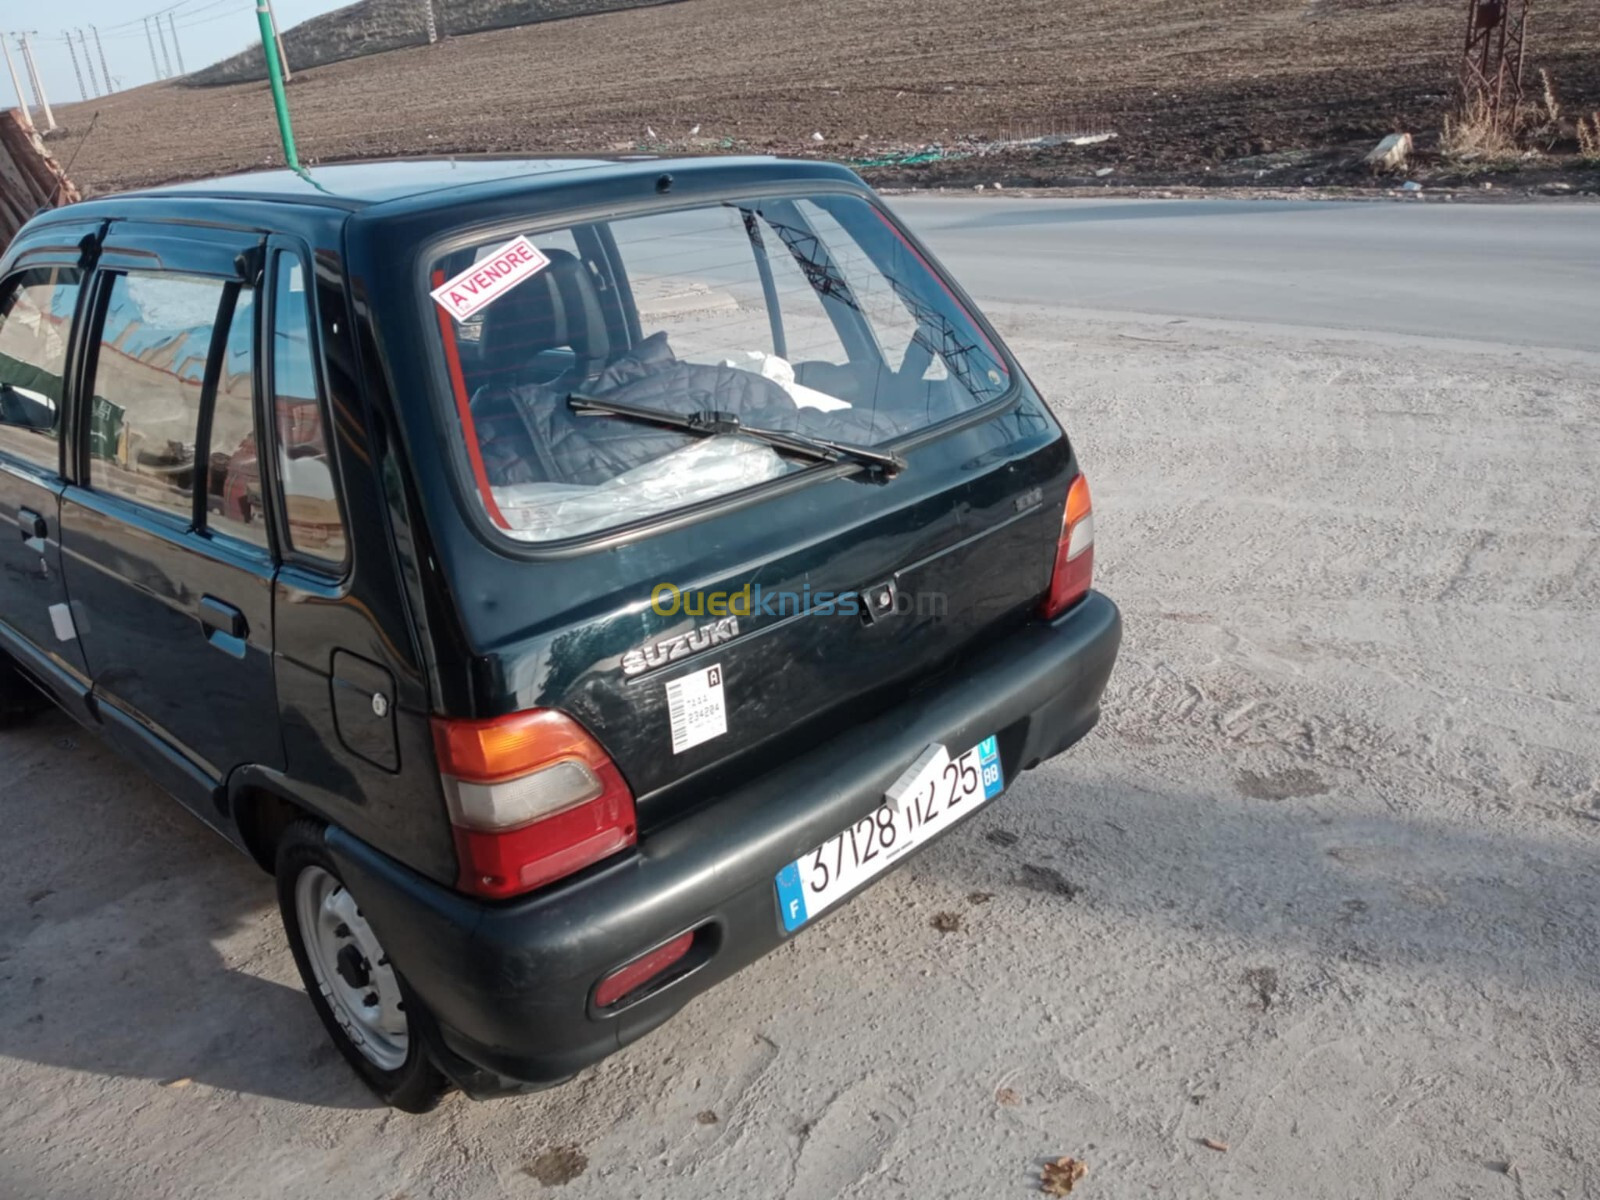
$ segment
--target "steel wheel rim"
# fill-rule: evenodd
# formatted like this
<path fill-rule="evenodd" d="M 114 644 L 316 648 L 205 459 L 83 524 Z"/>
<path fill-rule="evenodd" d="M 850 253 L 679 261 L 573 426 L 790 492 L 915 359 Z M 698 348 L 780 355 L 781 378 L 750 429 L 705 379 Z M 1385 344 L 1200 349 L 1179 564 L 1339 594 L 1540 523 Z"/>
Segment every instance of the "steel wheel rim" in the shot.
<path fill-rule="evenodd" d="M 409 1050 L 409 1028 L 397 977 L 378 940 L 344 885 L 333 874 L 318 866 L 308 866 L 298 876 L 294 890 L 300 934 L 319 990 L 347 1037 L 366 1059 L 384 1071 L 394 1071 L 404 1064 Z"/>

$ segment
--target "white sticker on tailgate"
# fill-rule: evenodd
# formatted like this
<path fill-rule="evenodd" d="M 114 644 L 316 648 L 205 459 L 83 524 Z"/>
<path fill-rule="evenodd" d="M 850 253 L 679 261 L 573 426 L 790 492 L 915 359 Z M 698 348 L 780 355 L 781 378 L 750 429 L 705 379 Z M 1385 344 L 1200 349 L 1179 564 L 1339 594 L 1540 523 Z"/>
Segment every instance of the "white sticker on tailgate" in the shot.
<path fill-rule="evenodd" d="M 726 733 L 727 729 L 722 670 L 719 664 L 670 682 L 666 688 L 671 728 L 673 753 L 678 754 Z"/>
<path fill-rule="evenodd" d="M 519 236 L 431 292 L 432 298 L 458 321 L 463 321 L 506 293 L 549 266 L 550 260 L 532 244 L 526 236 Z"/>

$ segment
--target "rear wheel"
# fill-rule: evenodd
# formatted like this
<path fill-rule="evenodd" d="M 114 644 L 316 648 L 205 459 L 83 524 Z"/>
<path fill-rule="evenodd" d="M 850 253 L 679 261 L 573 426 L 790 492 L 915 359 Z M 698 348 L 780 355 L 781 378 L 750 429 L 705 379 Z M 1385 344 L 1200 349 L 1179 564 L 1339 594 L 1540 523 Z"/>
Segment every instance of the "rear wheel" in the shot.
<path fill-rule="evenodd" d="M 48 704 L 47 698 L 4 657 L 0 655 L 0 729 L 20 724 L 44 709 Z"/>
<path fill-rule="evenodd" d="M 389 959 L 325 847 L 322 826 L 306 819 L 293 823 L 280 838 L 276 860 L 279 907 L 291 947 L 309 997 L 337 1047 L 362 1078 L 385 1102 L 404 1111 L 418 1113 L 432 1109 L 443 1093 L 447 1082 L 432 1062 L 413 1018 L 421 1009 Z"/>

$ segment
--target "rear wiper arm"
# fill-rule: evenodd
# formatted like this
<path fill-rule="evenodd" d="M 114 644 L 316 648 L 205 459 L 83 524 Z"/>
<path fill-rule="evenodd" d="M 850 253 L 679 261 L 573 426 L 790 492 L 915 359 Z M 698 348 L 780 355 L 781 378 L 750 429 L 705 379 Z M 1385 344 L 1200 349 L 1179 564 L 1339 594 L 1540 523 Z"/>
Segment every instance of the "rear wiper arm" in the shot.
<path fill-rule="evenodd" d="M 743 435 L 763 442 L 782 452 L 820 462 L 853 462 L 871 469 L 884 477 L 892 477 L 906 468 L 906 460 L 901 456 L 864 447 L 801 434 L 746 425 L 734 414 L 715 411 L 699 412 L 687 415 L 592 397 L 573 392 L 568 398 L 568 409 L 579 415 L 615 417 L 701 437 L 724 435 Z"/>

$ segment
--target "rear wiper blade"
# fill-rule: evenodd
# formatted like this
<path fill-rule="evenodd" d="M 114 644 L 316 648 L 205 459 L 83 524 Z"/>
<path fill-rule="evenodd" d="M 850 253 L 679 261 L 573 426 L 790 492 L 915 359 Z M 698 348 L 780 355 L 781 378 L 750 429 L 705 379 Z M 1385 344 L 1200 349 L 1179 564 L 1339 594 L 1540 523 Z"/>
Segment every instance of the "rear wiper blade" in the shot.
<path fill-rule="evenodd" d="M 579 415 L 615 417 L 701 437 L 724 435 L 743 435 L 763 442 L 780 451 L 819 462 L 853 462 L 871 469 L 885 477 L 892 477 L 906 468 L 906 459 L 896 454 L 797 433 L 767 429 L 744 424 L 736 414 L 714 411 L 704 411 L 687 415 L 572 393 L 568 398 L 568 409 Z"/>

